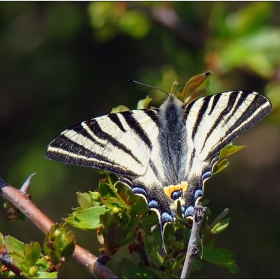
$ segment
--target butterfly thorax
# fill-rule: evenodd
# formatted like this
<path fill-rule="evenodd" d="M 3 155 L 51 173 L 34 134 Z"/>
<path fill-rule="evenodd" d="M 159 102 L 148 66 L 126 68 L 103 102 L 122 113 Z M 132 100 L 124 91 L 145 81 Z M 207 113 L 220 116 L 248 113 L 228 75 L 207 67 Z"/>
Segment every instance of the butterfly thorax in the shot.
<path fill-rule="evenodd" d="M 158 140 L 160 144 L 160 151 L 159 155 L 162 165 L 164 169 L 164 180 L 163 185 L 167 186 L 170 185 L 175 185 L 179 184 L 186 179 L 185 176 L 186 157 L 184 157 L 187 148 L 186 144 L 187 131 L 182 119 L 182 115 L 183 103 L 173 95 L 169 95 L 165 102 L 162 105 L 159 110 L 159 121 L 160 131 L 158 136 Z"/>

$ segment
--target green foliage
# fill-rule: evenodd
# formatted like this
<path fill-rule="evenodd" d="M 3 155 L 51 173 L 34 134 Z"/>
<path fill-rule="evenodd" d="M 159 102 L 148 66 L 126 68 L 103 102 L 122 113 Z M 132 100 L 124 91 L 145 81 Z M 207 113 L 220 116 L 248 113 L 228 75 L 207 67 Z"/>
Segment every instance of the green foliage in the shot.
<path fill-rule="evenodd" d="M 216 174 L 221 171 L 228 166 L 229 162 L 228 159 L 225 158 L 235 153 L 244 148 L 244 146 L 235 146 L 230 143 L 220 151 L 220 156 L 219 161 L 215 164 L 213 172 L 213 174 Z"/>
<path fill-rule="evenodd" d="M 92 26 L 96 32 L 96 36 L 102 41 L 106 41 L 111 39 L 113 37 L 119 32 L 126 34 L 135 38 L 139 39 L 145 36 L 149 30 L 151 26 L 151 24 L 141 11 L 133 10 L 127 10 L 127 4 L 124 2 L 91 2 L 88 8 L 88 11 L 91 21 Z"/>
<path fill-rule="evenodd" d="M 73 253 L 74 249 L 75 239 L 72 231 L 68 231 L 65 225 L 60 226 L 56 225 L 51 228 L 44 241 L 44 251 L 42 251 L 40 243 L 31 241 L 28 245 L 11 236 L 4 237 L 0 232 L 0 247 L 1 255 L 0 264 L 2 261 L 2 267 L 0 271 L 0 276 L 7 278 L 15 278 L 15 276 L 20 277 L 16 273 L 20 272 L 24 278 L 57 278 L 58 272 L 63 266 L 66 258 L 69 258 Z"/>
<path fill-rule="evenodd" d="M 161 254 L 162 246 L 161 234 L 158 225 L 158 218 L 155 212 L 149 211 L 143 198 L 132 194 L 129 188 L 117 181 L 108 174 L 106 180 L 101 180 L 97 192 L 78 193 L 80 207 L 75 209 L 72 215 L 66 220 L 68 224 L 84 230 L 93 230 L 97 233 L 98 239 L 102 247 L 100 250 L 102 259 L 110 260 L 119 249 L 119 248 L 128 245 L 130 253 L 138 253 L 141 261 L 138 265 L 133 264 L 127 259 L 123 259 L 120 263 L 120 270 L 124 278 L 177 278 L 180 274 L 184 260 L 190 234 L 190 230 L 183 221 L 179 219 L 173 224 L 168 224 L 166 228 L 164 240 L 167 251 L 167 255 Z M 214 247 L 215 236 L 227 228 L 229 223 L 229 218 L 224 217 L 228 214 L 227 208 L 209 225 L 207 222 L 202 230 L 203 249 L 200 245 L 201 254 L 202 259 L 217 265 L 229 268 L 231 273 L 236 273 L 238 270 L 232 253 L 228 250 Z M 203 266 L 203 262 L 197 260 L 193 267 L 193 271 L 199 271 Z"/>
<path fill-rule="evenodd" d="M 182 90 L 182 92 L 178 94 L 178 97 L 186 103 L 188 103 L 196 99 L 200 96 L 204 94 L 207 88 L 210 84 L 210 82 L 208 78 L 211 74 L 210 72 L 200 74 L 196 75 L 190 79 L 188 81 Z"/>
<path fill-rule="evenodd" d="M 238 258 L 240 265 L 246 267 L 240 277 L 267 277 L 274 278 L 278 276 L 278 231 L 270 231 L 270 238 L 256 245 L 278 218 L 279 206 L 273 189 L 278 183 L 279 158 L 277 154 L 279 138 L 278 131 L 280 116 L 280 94 L 279 71 L 280 51 L 279 20 L 280 4 L 276 2 L 100 2 L 96 3 L 74 2 L 22 2 L 15 4 L 11 2 L 0 2 L 1 24 L 0 34 L 2 71 L 1 96 L 2 107 L 0 128 L 2 137 L 0 151 L 3 159 L 0 164 L 1 176 L 14 185 L 19 185 L 30 173 L 38 172 L 34 182 L 38 187 L 32 189 L 32 196 L 36 198 L 38 204 L 52 216 L 63 216 L 73 206 L 67 195 L 81 189 L 86 190 L 95 187 L 92 170 L 68 166 L 48 161 L 42 156 L 49 139 L 68 126 L 84 119 L 108 113 L 108 107 L 119 102 L 131 104 L 142 96 L 151 95 L 156 105 L 162 103 L 165 94 L 155 90 L 150 91 L 143 87 L 134 87 L 125 83 L 125 79 L 132 78 L 168 90 L 175 79 L 182 85 L 188 76 L 208 70 L 212 72 L 210 93 L 233 89 L 252 89 L 267 95 L 273 103 L 273 112 L 254 131 L 260 131 L 259 137 L 252 137 L 261 144 L 251 155 L 244 153 L 237 172 L 232 167 L 228 171 L 234 179 L 227 182 L 227 189 L 223 189 L 218 181 L 210 193 L 227 205 L 228 201 L 234 201 L 237 210 L 234 214 L 238 220 L 233 231 L 243 232 L 237 243 L 231 236 L 228 240 L 228 248 L 236 248 L 240 252 Z M 13 228 L 0 218 L 0 228 L 12 235 L 18 232 L 18 228 Z M 74 266 L 65 271 L 63 277 L 81 277 L 81 272 Z M 20 231 L 25 238 L 36 240 L 35 232 L 23 226 Z M 248 199 L 258 205 L 265 205 L 269 200 L 269 207 L 255 207 L 252 216 L 246 205 Z M 246 170 L 249 197 L 243 194 L 242 185 L 245 175 L 239 170 Z M 206 274 L 211 277 L 226 277 L 219 270 L 209 269 Z M 226 159 L 221 159 L 214 170 L 220 171 L 229 163 Z M 247 163 L 257 161 L 257 172 Z M 262 245 L 267 250 L 269 259 L 264 259 Z M 11 211 L 10 219 L 18 217 L 16 212 Z M 247 252 L 254 252 L 249 263 Z M 260 159 L 254 153 L 257 149 L 260 153 Z M 201 263 L 197 260 L 194 265 L 200 267 Z M 212 205 L 213 212 L 219 211 Z M 152 213 L 151 218 L 158 219 Z M 260 227 L 259 220 L 264 221 Z M 269 177 L 269 181 L 262 179 Z"/>

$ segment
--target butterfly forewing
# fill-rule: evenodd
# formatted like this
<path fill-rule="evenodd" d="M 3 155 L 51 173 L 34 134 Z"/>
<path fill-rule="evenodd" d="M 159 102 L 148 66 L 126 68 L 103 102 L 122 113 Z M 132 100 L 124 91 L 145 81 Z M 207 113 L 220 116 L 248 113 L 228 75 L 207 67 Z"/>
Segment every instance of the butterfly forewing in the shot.
<path fill-rule="evenodd" d="M 139 176 L 145 173 L 151 152 L 153 143 L 157 137 L 158 133 L 158 128 L 157 124 L 158 114 L 156 110 L 135 110 L 112 114 L 85 121 L 66 130 L 53 139 L 47 148 L 46 157 L 50 159 L 68 164 L 87 166 L 93 167 L 108 171 L 121 175 L 131 177 Z"/>
<path fill-rule="evenodd" d="M 253 126 L 265 116 L 271 109 L 271 105 L 268 99 L 264 96 L 258 93 L 250 91 L 230 91 L 202 98 L 201 98 L 187 105 L 184 112 L 186 120 L 186 125 L 191 135 L 197 154 L 201 160 L 205 160 L 209 159 L 219 152 L 224 147 L 239 136 L 241 134 Z"/>

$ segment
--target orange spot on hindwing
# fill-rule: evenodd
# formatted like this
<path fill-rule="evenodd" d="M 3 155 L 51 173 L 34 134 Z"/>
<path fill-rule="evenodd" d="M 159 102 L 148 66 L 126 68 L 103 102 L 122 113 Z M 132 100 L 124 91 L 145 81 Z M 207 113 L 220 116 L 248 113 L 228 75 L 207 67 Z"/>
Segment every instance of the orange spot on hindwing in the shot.
<path fill-rule="evenodd" d="M 186 192 L 188 187 L 187 182 L 182 182 L 181 184 L 177 185 L 172 185 L 165 187 L 164 186 L 164 191 L 166 195 L 170 198 L 174 200 L 178 199 L 184 192 Z"/>

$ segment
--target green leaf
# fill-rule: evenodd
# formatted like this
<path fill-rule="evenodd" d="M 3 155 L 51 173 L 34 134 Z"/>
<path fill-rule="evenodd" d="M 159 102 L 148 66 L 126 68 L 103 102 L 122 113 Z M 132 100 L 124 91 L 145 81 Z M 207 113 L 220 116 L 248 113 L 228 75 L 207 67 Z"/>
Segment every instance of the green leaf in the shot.
<path fill-rule="evenodd" d="M 222 220 L 216 224 L 215 225 L 211 230 L 211 233 L 216 234 L 220 233 L 221 232 L 228 227 L 230 219 L 231 218 L 226 218 Z"/>
<path fill-rule="evenodd" d="M 112 108 L 111 113 L 117 113 L 131 110 L 129 108 L 123 105 L 120 105 L 114 108 Z"/>
<path fill-rule="evenodd" d="M 102 198 L 106 197 L 110 198 L 114 197 L 114 198 L 116 197 L 115 192 L 115 190 L 112 190 L 112 189 L 109 184 L 105 181 L 107 180 L 100 180 L 99 186 L 98 187 L 100 195 Z"/>
<path fill-rule="evenodd" d="M 182 91 L 178 96 L 180 99 L 185 101 L 185 103 L 188 103 L 196 99 L 205 92 L 207 88 L 210 84 L 209 77 L 211 75 L 210 71 L 205 73 L 199 74 L 194 76 L 190 79 L 188 81 Z"/>
<path fill-rule="evenodd" d="M 62 257 L 69 257 L 73 254 L 75 246 L 75 237 L 73 231 L 69 230 L 68 229 L 65 224 L 54 224 L 56 225 L 52 226 L 45 238 L 44 243 L 44 249 L 45 253 L 49 256 L 52 261 L 54 265 L 60 264 L 61 262 Z"/>
<path fill-rule="evenodd" d="M 47 260 L 43 258 L 41 258 L 37 260 L 36 264 L 38 267 L 40 272 L 41 271 L 46 271 L 50 268 L 51 264 L 52 263 Z"/>
<path fill-rule="evenodd" d="M 0 231 L 0 245 L 4 245 L 5 243 L 5 239 L 2 233 Z"/>
<path fill-rule="evenodd" d="M 138 196 L 131 194 L 136 197 L 137 200 L 136 203 L 133 204 L 130 209 L 131 212 L 134 211 L 139 215 L 146 213 L 148 211 L 149 211 L 147 204 L 144 199 L 143 197 Z"/>
<path fill-rule="evenodd" d="M 145 97 L 147 98 L 140 100 L 139 101 L 137 105 L 137 109 L 145 109 L 149 108 L 150 103 L 153 99 L 148 96 Z"/>
<path fill-rule="evenodd" d="M 86 209 L 90 207 L 92 207 L 92 203 L 91 196 L 89 193 L 84 193 L 78 192 L 76 193 L 77 197 L 77 200 L 79 205 L 82 209 Z"/>
<path fill-rule="evenodd" d="M 234 261 L 233 263 L 229 263 L 227 266 L 232 274 L 235 274 L 239 272 L 239 268 Z"/>
<path fill-rule="evenodd" d="M 19 256 L 23 257 L 24 255 L 25 246 L 24 243 L 15 238 L 11 236 L 7 236 L 5 239 L 5 244 L 7 251 L 11 254 L 15 254 Z"/>
<path fill-rule="evenodd" d="M 235 146 L 231 144 L 229 144 L 220 151 L 220 159 L 215 165 L 213 171 L 213 175 L 218 173 L 224 169 L 228 166 L 229 162 L 225 157 L 227 157 L 237 152 L 245 147 L 246 146 Z"/>
<path fill-rule="evenodd" d="M 57 270 L 56 272 L 39 272 L 41 271 L 37 272 L 38 277 L 36 278 L 47 279 L 56 279 L 58 275 L 58 274 Z"/>
<path fill-rule="evenodd" d="M 207 261 L 220 266 L 227 267 L 229 268 L 232 273 L 232 270 L 235 274 L 235 272 L 238 267 L 235 263 L 235 261 L 233 258 L 233 253 L 230 251 L 226 249 L 221 248 L 217 248 L 209 251 L 205 252 L 204 251 L 203 258 L 204 259 Z"/>
<path fill-rule="evenodd" d="M 229 27 L 232 27 L 230 31 L 234 36 L 239 36 L 244 34 L 246 36 L 251 33 L 255 32 L 261 28 L 266 21 L 269 16 L 270 16 L 272 8 L 271 3 L 267 2 L 251 2 L 248 6 L 241 9 L 235 13 L 229 14 L 227 21 Z"/>
<path fill-rule="evenodd" d="M 219 160 L 215 165 L 213 171 L 213 175 L 217 174 L 218 173 L 224 169 L 228 166 L 229 162 L 227 159 L 222 159 L 224 160 Z"/>
<path fill-rule="evenodd" d="M 99 218 L 101 214 L 103 214 L 107 211 L 109 211 L 107 207 L 105 206 L 96 206 L 94 207 L 88 208 L 84 210 L 79 210 L 72 213 L 66 220 L 67 223 L 75 227 L 86 230 L 86 229 L 91 230 L 96 230 L 98 227 L 102 225 Z"/>
<path fill-rule="evenodd" d="M 237 152 L 245 147 L 244 145 L 242 146 L 237 146 L 230 144 L 229 144 L 220 151 L 220 159 L 222 159 Z"/>
<path fill-rule="evenodd" d="M 214 220 L 209 227 L 210 229 L 212 228 L 218 223 L 227 215 L 228 215 L 228 214 L 230 210 L 231 209 L 227 208 L 223 210 Z"/>
<path fill-rule="evenodd" d="M 198 259 L 196 258 L 194 261 L 192 268 L 192 271 L 199 271 L 204 267 L 204 263 Z"/>
<path fill-rule="evenodd" d="M 26 247 L 25 252 L 25 260 L 28 262 L 29 266 L 34 266 L 40 257 L 41 252 L 41 248 L 39 243 L 37 242 L 32 242 Z"/>
<path fill-rule="evenodd" d="M 147 268 L 142 268 L 138 266 L 137 266 L 129 260 L 125 258 L 121 260 L 120 267 L 120 271 L 123 277 L 127 279 L 153 279 L 158 278 L 158 275 L 151 271 Z"/>
<path fill-rule="evenodd" d="M 143 37 L 147 34 L 151 27 L 151 25 L 149 21 L 140 11 L 134 10 L 127 10 L 119 19 L 118 25 L 120 29 L 121 30 L 125 33 L 135 38 L 139 39 Z"/>
<path fill-rule="evenodd" d="M 205 242 L 204 240 L 203 247 L 203 251 L 204 253 L 209 251 L 213 250 L 215 244 L 215 240 L 211 239 L 209 241 L 209 239 Z"/>

